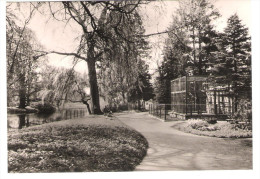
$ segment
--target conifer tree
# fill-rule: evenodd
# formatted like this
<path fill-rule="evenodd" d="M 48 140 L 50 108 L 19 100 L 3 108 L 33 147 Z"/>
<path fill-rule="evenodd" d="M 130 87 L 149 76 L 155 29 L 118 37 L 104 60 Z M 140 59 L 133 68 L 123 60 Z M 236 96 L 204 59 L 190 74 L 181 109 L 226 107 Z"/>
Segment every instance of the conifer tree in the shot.
<path fill-rule="evenodd" d="M 248 34 L 248 28 L 243 25 L 237 14 L 234 14 L 228 19 L 227 26 L 224 31 L 225 32 L 224 41 L 223 39 L 224 46 L 229 57 L 230 59 L 231 57 L 233 69 L 231 79 L 233 82 L 233 88 L 235 96 L 235 111 L 237 111 L 237 102 L 239 97 L 242 98 L 247 97 L 245 98 L 251 97 L 251 47 L 250 38 Z"/>
<path fill-rule="evenodd" d="M 234 110 L 237 111 L 238 103 L 240 99 L 251 99 L 251 47 L 250 38 L 248 34 L 248 28 L 244 26 L 236 13 L 229 18 L 227 22 L 227 26 L 224 30 L 224 33 L 220 33 L 217 41 L 218 47 L 218 51 L 214 53 L 215 58 L 210 60 L 213 64 L 211 70 L 210 68 L 212 78 L 217 85 L 224 85 L 229 87 L 234 96 L 235 108 Z"/>

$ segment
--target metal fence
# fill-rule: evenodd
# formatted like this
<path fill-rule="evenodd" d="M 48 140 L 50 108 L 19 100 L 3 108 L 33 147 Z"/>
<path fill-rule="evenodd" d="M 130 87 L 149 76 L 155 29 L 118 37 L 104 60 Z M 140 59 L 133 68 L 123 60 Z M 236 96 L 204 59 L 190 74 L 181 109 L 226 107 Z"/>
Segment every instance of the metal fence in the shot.
<path fill-rule="evenodd" d="M 189 119 L 193 119 L 197 118 L 201 119 L 214 118 L 220 120 L 224 120 L 228 118 L 228 115 L 224 113 L 207 113 L 207 111 L 203 110 L 202 106 L 205 106 L 205 104 L 196 104 L 198 105 L 190 104 L 180 104 L 176 105 L 172 104 L 160 104 L 154 103 L 149 105 L 149 114 L 161 119 L 161 120 L 166 121 L 173 121 Z M 184 110 L 180 112 L 180 109 Z"/>
<path fill-rule="evenodd" d="M 149 104 L 149 114 L 156 116 L 164 120 L 166 120 L 168 113 L 167 107 L 166 106 L 168 105 L 164 104 L 156 104 L 158 105 L 153 104 Z"/>
<path fill-rule="evenodd" d="M 68 108 L 66 109 L 62 109 L 60 112 L 62 117 L 66 119 L 78 118 L 83 117 L 87 114 L 88 114 L 87 110 L 84 108 Z"/>
<path fill-rule="evenodd" d="M 178 118 L 173 115 L 172 114 L 172 110 L 174 105 L 168 104 L 162 104 L 152 103 L 154 104 L 149 104 L 149 114 L 161 119 L 161 120 L 166 121 L 179 120 L 182 118 Z"/>

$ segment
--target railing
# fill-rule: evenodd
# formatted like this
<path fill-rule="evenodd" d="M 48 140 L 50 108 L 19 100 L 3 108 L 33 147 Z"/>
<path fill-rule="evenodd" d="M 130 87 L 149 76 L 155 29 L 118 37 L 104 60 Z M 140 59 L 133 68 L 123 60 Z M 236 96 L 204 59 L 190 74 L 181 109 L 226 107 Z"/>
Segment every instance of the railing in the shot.
<path fill-rule="evenodd" d="M 171 105 L 169 104 L 149 104 L 149 114 L 153 115 L 154 116 L 158 117 L 163 120 L 166 121 L 169 116 L 168 112 L 171 110 Z"/>
<path fill-rule="evenodd" d="M 228 106 L 224 106 L 227 107 L 224 109 L 217 108 L 217 112 L 216 114 L 216 110 L 212 109 L 211 110 L 207 110 L 206 104 L 177 104 L 179 105 L 171 104 L 160 104 L 154 103 L 149 105 L 149 114 L 159 118 L 165 121 L 180 120 L 192 118 L 202 118 L 200 119 L 206 118 L 210 118 L 215 117 L 221 119 L 226 119 L 228 115 L 224 110 L 229 107 Z"/>
<path fill-rule="evenodd" d="M 66 108 L 62 109 L 59 111 L 56 112 L 60 113 L 63 118 L 68 119 L 83 117 L 88 113 L 87 110 L 88 109 L 82 108 Z"/>

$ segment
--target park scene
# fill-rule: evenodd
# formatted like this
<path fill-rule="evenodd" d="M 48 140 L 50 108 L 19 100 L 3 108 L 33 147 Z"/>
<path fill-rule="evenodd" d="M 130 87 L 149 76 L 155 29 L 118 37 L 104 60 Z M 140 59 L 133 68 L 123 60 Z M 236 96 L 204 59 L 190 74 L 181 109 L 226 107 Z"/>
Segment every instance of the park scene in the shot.
<path fill-rule="evenodd" d="M 120 1 L 76 1 L 52 2 L 48 1 L 6 2 L 6 49 L 8 168 L 8 173 L 99 172 L 146 171 L 220 170 L 253 170 L 252 147 L 252 86 L 251 61 L 250 1 L 199 0 L 163 1 L 124 0 Z"/>

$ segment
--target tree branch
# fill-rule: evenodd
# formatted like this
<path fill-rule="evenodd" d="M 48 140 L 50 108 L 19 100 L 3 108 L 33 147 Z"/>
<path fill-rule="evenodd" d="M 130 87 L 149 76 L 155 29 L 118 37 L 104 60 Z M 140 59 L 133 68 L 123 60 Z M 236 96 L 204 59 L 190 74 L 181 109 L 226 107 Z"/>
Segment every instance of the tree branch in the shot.
<path fill-rule="evenodd" d="M 42 53 L 42 54 L 32 57 L 35 59 L 38 59 L 39 57 L 54 53 L 57 54 L 67 56 L 73 56 L 80 59 L 87 61 L 87 58 L 80 55 L 76 53 L 70 53 L 62 52 L 52 51 L 48 52 L 42 51 L 36 51 Z"/>

